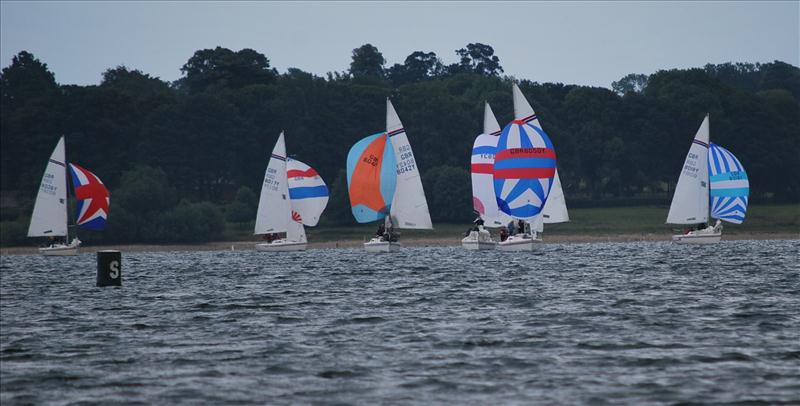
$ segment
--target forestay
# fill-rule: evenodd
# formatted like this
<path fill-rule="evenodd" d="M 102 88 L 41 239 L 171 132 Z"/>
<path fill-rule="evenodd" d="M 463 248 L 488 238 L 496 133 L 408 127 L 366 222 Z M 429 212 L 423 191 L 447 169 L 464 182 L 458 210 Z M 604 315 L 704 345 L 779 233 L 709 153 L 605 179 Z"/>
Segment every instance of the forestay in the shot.
<path fill-rule="evenodd" d="M 106 223 L 109 211 L 110 195 L 103 183 L 95 174 L 71 162 L 69 166 L 72 177 L 75 196 L 77 200 L 77 210 L 76 223 L 79 227 L 84 228 L 98 230 L 103 230 Z"/>
<path fill-rule="evenodd" d="M 348 189 L 352 213 L 359 223 L 365 223 L 383 219 L 390 211 L 397 183 L 396 162 L 393 149 L 387 133 L 379 133 L 364 138 L 351 147 L 347 159 L 347 175 Z"/>
<path fill-rule="evenodd" d="M 288 158 L 287 166 L 288 189 L 291 202 L 291 206 L 302 223 L 307 226 L 316 226 L 329 200 L 329 192 L 325 183 L 318 173 L 312 168 L 303 162 Z"/>
<path fill-rule="evenodd" d="M 704 223 L 708 221 L 708 204 L 709 200 L 708 175 L 709 117 L 706 116 L 696 134 L 687 155 L 677 183 L 666 222 L 673 224 L 693 224 Z"/>
<path fill-rule="evenodd" d="M 264 176 L 256 219 L 255 234 L 279 233 L 288 231 L 289 220 L 291 216 L 291 207 L 288 190 L 285 143 L 283 131 L 281 132 L 273 150 Z"/>
<path fill-rule="evenodd" d="M 513 88 L 515 119 L 504 128 L 499 138 L 494 167 L 494 189 L 499 209 L 514 218 L 528 220 L 540 214 L 552 186 L 556 165 L 556 156 L 554 148 L 549 138 L 539 125 L 537 116 L 515 83 Z"/>
<path fill-rule="evenodd" d="M 483 133 L 477 136 L 474 142 L 471 157 L 471 178 L 473 197 L 473 208 L 481 217 L 487 227 L 500 227 L 511 221 L 510 217 L 499 210 L 494 192 L 493 179 L 493 171 L 494 159 L 498 141 L 501 133 L 501 129 L 488 103 L 485 103 L 484 116 L 484 126 Z"/>
<path fill-rule="evenodd" d="M 749 181 L 743 165 L 732 153 L 717 144 L 711 143 L 708 155 L 708 165 L 710 173 L 711 216 L 732 223 L 739 224 L 743 222 L 747 208 L 749 195 Z"/>
<path fill-rule="evenodd" d="M 67 193 L 66 178 L 65 145 L 64 137 L 61 137 L 50 157 L 45 170 L 35 202 L 28 233 L 28 237 L 49 236 L 67 236 Z"/>
<path fill-rule="evenodd" d="M 390 210 L 391 220 L 395 227 L 406 229 L 433 229 L 426 199 L 421 181 L 419 169 L 416 163 L 413 152 L 402 124 L 391 102 L 387 99 L 387 108 L 386 131 L 391 141 L 396 161 L 397 184 Z"/>

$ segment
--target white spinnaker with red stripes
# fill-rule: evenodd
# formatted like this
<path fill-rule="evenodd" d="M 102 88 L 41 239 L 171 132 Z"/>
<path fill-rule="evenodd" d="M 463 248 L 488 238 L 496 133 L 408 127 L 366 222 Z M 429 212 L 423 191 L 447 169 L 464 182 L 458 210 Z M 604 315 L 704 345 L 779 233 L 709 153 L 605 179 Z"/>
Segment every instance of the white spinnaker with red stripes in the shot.
<path fill-rule="evenodd" d="M 303 162 L 290 158 L 287 161 L 287 172 L 289 192 L 292 209 L 297 213 L 303 225 L 310 226 L 316 226 L 329 200 L 329 192 L 324 181 L 315 170 Z"/>
<path fill-rule="evenodd" d="M 493 172 L 494 156 L 501 129 L 488 103 L 485 103 L 484 116 L 484 129 L 482 134 L 478 135 L 474 141 L 471 158 L 471 178 L 474 209 L 484 221 L 486 227 L 499 227 L 505 225 L 513 219 L 500 211 L 497 205 L 493 182 Z"/>

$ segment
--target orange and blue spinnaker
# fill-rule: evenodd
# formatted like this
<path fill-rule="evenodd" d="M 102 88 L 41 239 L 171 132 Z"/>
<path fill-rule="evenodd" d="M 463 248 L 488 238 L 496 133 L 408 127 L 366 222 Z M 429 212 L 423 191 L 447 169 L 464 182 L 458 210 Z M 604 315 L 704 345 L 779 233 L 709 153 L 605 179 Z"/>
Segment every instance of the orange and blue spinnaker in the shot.
<path fill-rule="evenodd" d="M 389 213 L 397 182 L 396 160 L 391 143 L 386 133 L 379 133 L 367 137 L 359 141 L 350 149 L 347 159 L 347 174 L 348 188 L 352 212 L 356 220 L 360 223 L 366 223 L 382 219 Z"/>

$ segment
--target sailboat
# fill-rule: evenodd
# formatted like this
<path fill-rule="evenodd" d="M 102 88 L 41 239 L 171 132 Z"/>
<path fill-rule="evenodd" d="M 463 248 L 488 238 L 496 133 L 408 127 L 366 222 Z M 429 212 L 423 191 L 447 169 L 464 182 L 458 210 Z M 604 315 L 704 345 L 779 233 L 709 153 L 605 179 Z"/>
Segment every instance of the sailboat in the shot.
<path fill-rule="evenodd" d="M 347 173 L 348 189 L 352 212 L 356 220 L 361 223 L 383 220 L 384 224 L 374 238 L 363 244 L 367 252 L 389 252 L 398 251 L 401 245 L 393 228 L 406 229 L 433 229 L 418 168 L 409 142 L 402 124 L 390 100 L 387 98 L 386 132 L 374 134 L 362 139 L 351 147 L 347 159 Z"/>
<path fill-rule="evenodd" d="M 493 168 L 498 139 L 502 131 L 488 102 L 485 102 L 484 111 L 484 125 L 483 132 L 475 138 L 472 151 L 471 162 L 471 180 L 473 196 L 473 210 L 478 213 L 479 217 L 476 221 L 476 227 L 467 236 L 462 239 L 462 247 L 471 250 L 486 250 L 495 249 L 496 244 L 487 228 L 494 228 L 503 226 L 513 219 L 499 210 L 495 196 L 493 181 Z"/>
<path fill-rule="evenodd" d="M 256 250 L 272 252 L 293 251 L 301 251 L 307 249 L 307 241 L 304 225 L 315 226 L 326 206 L 329 198 L 327 186 L 317 172 L 305 163 L 287 157 L 283 132 L 281 132 L 271 155 L 265 174 L 258 206 L 254 234 L 263 234 L 270 237 L 282 233 L 286 233 L 285 238 L 278 238 L 262 243 L 256 244 Z"/>
<path fill-rule="evenodd" d="M 692 142 L 676 186 L 666 223 L 700 225 L 696 230 L 689 230 L 684 234 L 672 236 L 672 241 L 677 243 L 712 244 L 721 240 L 723 226 L 721 220 L 735 224 L 740 224 L 744 221 L 749 198 L 749 181 L 743 165 L 732 153 L 720 146 L 710 142 L 710 129 L 709 116 L 706 115 Z M 717 219 L 716 225 L 706 226 L 709 216 L 709 197 L 711 201 L 711 217 Z"/>
<path fill-rule="evenodd" d="M 53 241 L 49 246 L 38 249 L 41 254 L 51 256 L 77 255 L 81 241 L 76 237 L 69 241 L 67 202 L 67 185 L 65 140 L 62 135 L 50 157 L 42 179 L 35 203 L 28 232 L 28 237 L 64 237 L 63 243 Z M 100 179 L 91 172 L 73 163 L 69 163 L 74 192 L 77 199 L 77 212 L 76 225 L 82 228 L 98 230 L 102 230 L 105 226 L 109 210 L 110 194 Z"/>
<path fill-rule="evenodd" d="M 552 143 L 547 135 L 542 129 L 537 116 L 517 85 L 513 84 L 514 118 L 503 130 L 499 138 L 493 168 L 494 191 L 500 211 L 515 219 L 525 223 L 525 227 L 516 234 L 509 236 L 506 240 L 497 243 L 497 249 L 505 251 L 528 251 L 533 249 L 534 244 L 542 241 L 531 228 L 529 221 L 538 221 L 549 195 L 553 189 L 556 167 L 556 154 Z"/>

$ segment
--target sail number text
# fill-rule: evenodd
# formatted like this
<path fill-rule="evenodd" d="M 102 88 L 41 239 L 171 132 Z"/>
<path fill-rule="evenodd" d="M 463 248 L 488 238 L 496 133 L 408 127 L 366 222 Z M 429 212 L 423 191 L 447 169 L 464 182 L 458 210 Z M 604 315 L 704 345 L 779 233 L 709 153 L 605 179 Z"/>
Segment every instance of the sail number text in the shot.
<path fill-rule="evenodd" d="M 415 170 L 416 170 L 416 165 L 414 157 L 410 145 L 403 145 L 398 148 L 399 158 L 396 171 L 398 175 Z"/>
<path fill-rule="evenodd" d="M 693 178 L 697 178 L 699 174 L 698 162 L 699 156 L 696 154 L 690 152 L 687 156 L 683 170 L 683 173 L 688 176 Z"/>
<path fill-rule="evenodd" d="M 272 191 L 277 191 L 280 185 L 280 181 L 276 178 L 277 170 L 273 168 L 267 168 L 263 186 Z"/>
<path fill-rule="evenodd" d="M 378 165 L 379 161 L 379 159 L 375 156 L 371 154 L 367 157 L 364 157 L 362 160 L 363 162 L 368 164 L 374 167 Z"/>

